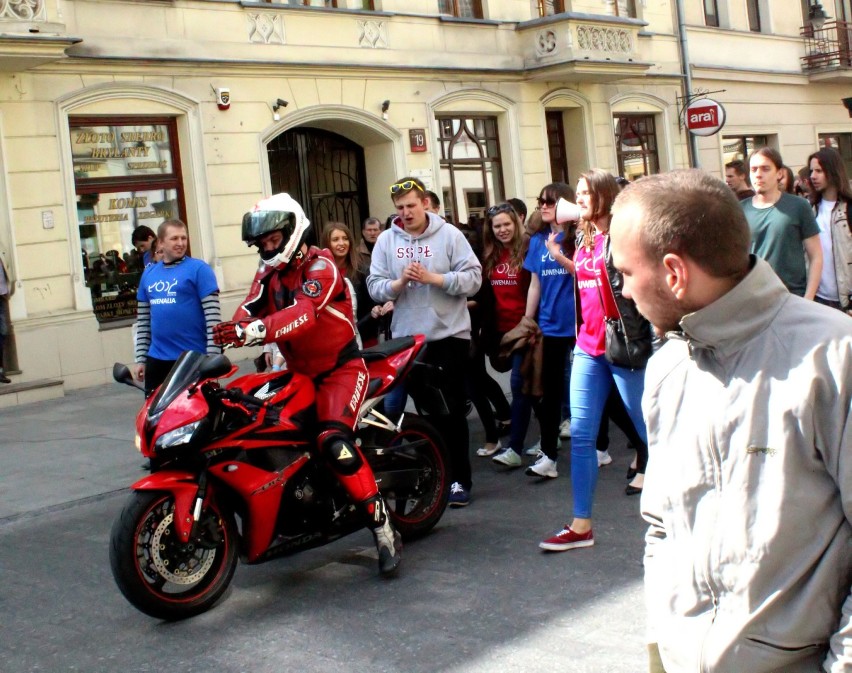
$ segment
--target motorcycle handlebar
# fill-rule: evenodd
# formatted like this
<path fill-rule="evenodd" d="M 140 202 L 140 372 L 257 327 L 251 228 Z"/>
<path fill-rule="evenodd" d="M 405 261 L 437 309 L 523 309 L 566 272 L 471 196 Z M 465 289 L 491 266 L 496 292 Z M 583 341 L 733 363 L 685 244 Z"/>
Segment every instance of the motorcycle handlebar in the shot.
<path fill-rule="evenodd" d="M 228 401 L 241 402 L 247 406 L 251 406 L 259 408 L 266 406 L 266 402 L 250 395 L 248 395 L 237 389 L 232 388 L 230 389 L 222 389 L 219 393 L 219 398 L 230 400 Z"/>

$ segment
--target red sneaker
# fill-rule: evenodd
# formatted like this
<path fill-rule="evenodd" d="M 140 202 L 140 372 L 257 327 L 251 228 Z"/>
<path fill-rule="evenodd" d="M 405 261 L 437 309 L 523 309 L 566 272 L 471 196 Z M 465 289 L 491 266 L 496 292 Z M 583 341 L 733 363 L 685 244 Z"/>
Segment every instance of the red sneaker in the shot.
<path fill-rule="evenodd" d="M 585 547 L 589 547 L 594 545 L 594 539 L 592 530 L 582 534 L 577 533 L 572 530 L 567 524 L 562 531 L 547 539 L 540 542 L 539 548 L 549 551 L 564 551 L 576 548 Z"/>

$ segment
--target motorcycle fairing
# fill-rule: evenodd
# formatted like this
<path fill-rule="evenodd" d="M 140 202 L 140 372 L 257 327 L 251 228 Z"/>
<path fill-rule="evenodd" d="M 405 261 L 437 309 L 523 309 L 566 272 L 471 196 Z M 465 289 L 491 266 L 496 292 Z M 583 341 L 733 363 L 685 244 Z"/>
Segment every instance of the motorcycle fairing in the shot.
<path fill-rule="evenodd" d="M 182 542 L 188 542 L 194 521 L 192 514 L 194 501 L 198 491 L 197 475 L 191 472 L 174 470 L 162 470 L 144 477 L 132 485 L 131 489 L 137 491 L 163 491 L 171 494 L 175 499 L 173 520 L 174 528 Z M 208 485 L 208 498 L 211 490 Z"/>
<path fill-rule="evenodd" d="M 386 394 L 395 384 L 405 376 L 425 344 L 425 338 L 422 334 L 413 336 L 396 338 L 385 342 L 375 347 L 361 351 L 368 368 L 369 376 L 368 397 L 376 397 Z"/>
<path fill-rule="evenodd" d="M 310 459 L 309 454 L 304 454 L 279 472 L 269 472 L 243 462 L 228 461 L 211 466 L 209 470 L 211 475 L 237 492 L 245 503 L 247 520 L 243 526 L 245 536 L 244 543 L 248 563 L 255 562 L 269 547 L 272 542 L 279 513 L 284 488 L 291 477 L 302 469 Z"/>

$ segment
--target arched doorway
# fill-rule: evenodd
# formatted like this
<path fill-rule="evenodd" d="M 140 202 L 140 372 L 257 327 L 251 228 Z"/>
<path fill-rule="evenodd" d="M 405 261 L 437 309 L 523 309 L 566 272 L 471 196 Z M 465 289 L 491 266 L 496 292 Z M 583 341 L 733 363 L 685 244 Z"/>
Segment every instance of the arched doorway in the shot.
<path fill-rule="evenodd" d="M 317 241 L 325 222 L 334 221 L 346 223 L 357 238 L 360 232 L 360 223 L 368 215 L 364 150 L 360 145 L 332 131 L 306 126 L 302 126 L 285 131 L 268 143 L 267 148 L 272 193 L 287 192 L 302 204 L 313 226 Z"/>

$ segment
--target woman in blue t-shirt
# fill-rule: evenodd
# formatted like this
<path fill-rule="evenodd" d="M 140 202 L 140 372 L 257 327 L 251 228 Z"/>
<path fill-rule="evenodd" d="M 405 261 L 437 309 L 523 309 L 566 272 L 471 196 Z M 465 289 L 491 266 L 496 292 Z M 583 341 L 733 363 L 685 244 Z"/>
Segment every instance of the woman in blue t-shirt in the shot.
<path fill-rule="evenodd" d="M 572 260 L 575 242 L 573 230 L 567 232 L 556 221 L 556 204 L 560 197 L 573 202 L 573 192 L 567 184 L 557 182 L 545 186 L 537 197 L 542 224 L 539 230 L 532 235 L 524 265 L 531 275 L 525 316 L 536 319 L 543 334 L 542 397 L 536 409 L 541 428 L 541 454 L 537 461 L 526 470 L 527 475 L 535 477 L 557 478 L 558 437 L 565 379 L 568 355 L 575 343 L 575 325 Z"/>

